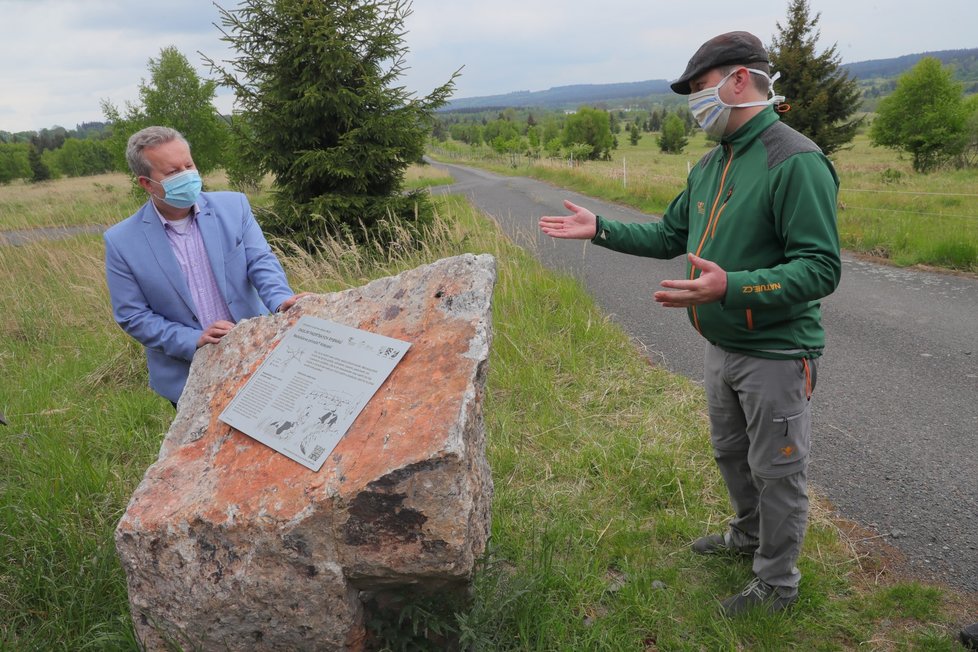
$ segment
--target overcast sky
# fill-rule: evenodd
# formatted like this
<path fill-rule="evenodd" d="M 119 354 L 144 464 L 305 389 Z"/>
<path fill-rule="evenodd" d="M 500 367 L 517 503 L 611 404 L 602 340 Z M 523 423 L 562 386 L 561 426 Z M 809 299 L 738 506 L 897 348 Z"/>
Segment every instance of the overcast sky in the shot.
<path fill-rule="evenodd" d="M 770 43 L 779 23 L 785 24 L 789 0 L 702 0 L 698 2 L 613 0 L 413 0 L 413 15 L 407 20 L 408 69 L 401 82 L 422 96 L 465 66 L 456 84 L 456 99 L 522 90 L 541 90 L 569 84 L 625 82 L 677 78 L 698 46 L 711 36 L 730 30 L 748 30 Z M 105 98 L 118 107 L 138 100 L 139 81 L 149 77 L 147 64 L 166 46 L 175 46 L 204 77 L 208 75 L 200 53 L 219 60 L 234 56 L 220 39 L 217 9 L 207 0 L 0 0 L 0 130 L 15 132 L 59 125 L 70 129 L 82 122 L 104 120 L 99 101 Z M 811 11 L 820 13 L 820 51 L 836 44 L 843 64 L 930 51 L 978 47 L 978 0 L 810 0 Z M 233 98 L 222 89 L 215 104 L 224 112 L 231 110 Z M 220 5 L 232 9 L 238 0 L 218 0 Z"/>

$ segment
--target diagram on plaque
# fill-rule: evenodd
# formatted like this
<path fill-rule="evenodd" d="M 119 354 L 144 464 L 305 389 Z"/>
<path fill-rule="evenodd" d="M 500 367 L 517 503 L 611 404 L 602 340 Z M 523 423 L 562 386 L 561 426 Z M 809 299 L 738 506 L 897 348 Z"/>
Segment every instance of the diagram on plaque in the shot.
<path fill-rule="evenodd" d="M 327 457 L 410 347 L 409 343 L 310 316 L 303 316 L 285 336 L 220 415 L 222 421 L 309 468 L 317 472 Z"/>

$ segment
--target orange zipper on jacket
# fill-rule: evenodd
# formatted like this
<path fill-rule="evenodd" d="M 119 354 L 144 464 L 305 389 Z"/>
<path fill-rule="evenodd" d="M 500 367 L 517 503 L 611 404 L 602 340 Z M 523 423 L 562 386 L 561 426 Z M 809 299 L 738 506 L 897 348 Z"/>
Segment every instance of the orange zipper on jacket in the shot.
<path fill-rule="evenodd" d="M 720 217 L 728 202 L 732 195 L 734 189 L 732 185 L 728 191 L 719 210 L 716 215 L 713 224 L 710 235 L 711 239 L 715 237 L 716 230 L 719 222 Z"/>
<path fill-rule="evenodd" d="M 704 247 L 707 236 L 713 237 L 715 235 L 716 225 L 723 210 L 734 189 L 730 188 L 722 204 L 719 203 L 722 195 L 727 174 L 731 166 L 733 158 L 733 152 L 732 147 L 728 145 L 729 151 L 729 157 L 722 173 L 718 191 L 712 206 L 709 219 L 698 246 L 695 255 L 699 257 Z M 702 336 L 702 334 L 695 305 L 690 307 L 694 327 Z M 696 268 L 691 266 L 689 280 L 695 280 Z"/>

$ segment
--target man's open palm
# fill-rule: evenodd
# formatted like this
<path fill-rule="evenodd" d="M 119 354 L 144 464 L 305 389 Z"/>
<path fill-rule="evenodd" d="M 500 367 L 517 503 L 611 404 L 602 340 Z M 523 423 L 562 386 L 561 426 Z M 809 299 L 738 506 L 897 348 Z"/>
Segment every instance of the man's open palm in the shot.
<path fill-rule="evenodd" d="M 540 218 L 539 225 L 543 233 L 552 237 L 568 239 L 592 239 L 596 233 L 596 217 L 594 213 L 569 201 L 565 200 L 563 206 L 573 214 L 562 216 L 545 216 Z"/>

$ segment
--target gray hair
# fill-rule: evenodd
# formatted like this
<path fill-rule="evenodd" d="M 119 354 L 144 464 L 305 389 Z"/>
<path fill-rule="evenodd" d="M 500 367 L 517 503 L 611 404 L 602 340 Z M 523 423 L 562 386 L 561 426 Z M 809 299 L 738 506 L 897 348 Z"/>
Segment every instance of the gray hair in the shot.
<path fill-rule="evenodd" d="M 161 126 L 149 126 L 135 133 L 129 138 L 126 149 L 126 158 L 129 168 L 136 177 L 148 177 L 152 168 L 151 164 L 147 161 L 143 153 L 145 149 L 155 147 L 176 140 L 180 140 L 189 146 L 189 144 L 180 132 L 172 128 Z"/>

